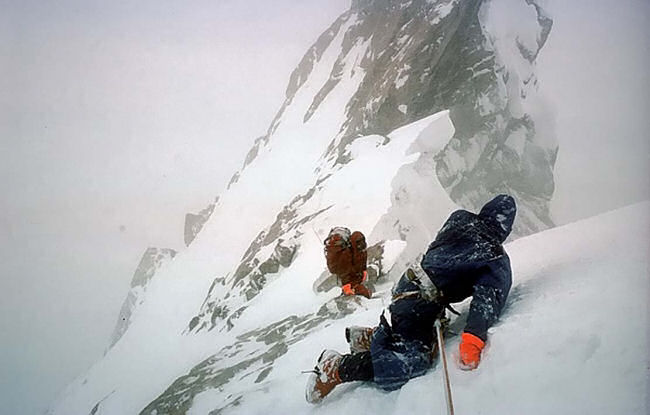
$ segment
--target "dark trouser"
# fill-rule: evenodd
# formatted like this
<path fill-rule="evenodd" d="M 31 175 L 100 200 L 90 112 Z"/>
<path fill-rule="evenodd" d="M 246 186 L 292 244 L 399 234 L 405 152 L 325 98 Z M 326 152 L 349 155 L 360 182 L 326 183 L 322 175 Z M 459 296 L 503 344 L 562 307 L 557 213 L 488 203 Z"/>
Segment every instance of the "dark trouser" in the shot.
<path fill-rule="evenodd" d="M 340 379 L 344 382 L 359 381 L 371 381 L 374 379 L 374 375 L 371 354 L 370 352 L 360 352 L 362 353 L 348 354 L 344 355 L 340 363 L 338 370 Z"/>

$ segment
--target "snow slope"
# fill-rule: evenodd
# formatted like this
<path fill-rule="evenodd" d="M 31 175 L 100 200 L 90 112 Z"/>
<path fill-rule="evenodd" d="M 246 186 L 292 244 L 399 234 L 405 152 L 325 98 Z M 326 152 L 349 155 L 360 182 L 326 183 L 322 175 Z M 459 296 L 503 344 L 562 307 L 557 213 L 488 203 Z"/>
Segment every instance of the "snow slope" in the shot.
<path fill-rule="evenodd" d="M 388 395 L 364 384 L 345 385 L 320 407 L 307 406 L 302 395 L 306 377 L 299 371 L 311 368 L 324 346 L 345 350 L 343 330 L 348 324 L 373 325 L 388 303 L 390 288 L 406 266 L 416 261 L 450 212 L 457 208 L 439 175 L 440 153 L 465 126 L 452 124 L 453 110 L 436 112 L 429 105 L 392 121 L 378 109 L 365 113 L 367 101 L 355 99 L 367 75 L 380 66 L 364 66 L 377 46 L 362 29 L 376 29 L 372 17 L 383 17 L 381 8 L 368 15 L 364 5 L 386 5 L 359 0 L 324 33 L 310 50 L 290 81 L 286 100 L 266 136 L 258 138 L 243 167 L 211 207 L 200 231 L 186 248 L 149 278 L 127 329 L 102 360 L 67 388 L 53 407 L 50 414 L 175 414 L 352 412 L 404 413 L 441 404 L 439 372 L 435 371 Z M 567 412 L 575 403 L 580 410 L 641 409 L 645 370 L 630 366 L 647 348 L 645 307 L 647 274 L 648 208 L 645 204 L 513 242 L 509 247 L 515 272 L 515 286 L 502 322 L 494 328 L 482 368 L 470 373 L 452 371 L 459 412 Z M 313 283 L 325 271 L 321 241 L 330 227 L 342 225 L 362 230 L 380 252 L 374 298 L 339 298 L 337 289 L 317 290 Z M 347 136 L 344 131 L 369 116 L 383 125 Z M 531 222 L 524 196 L 516 194 L 520 223 Z M 484 39 L 475 8 L 466 17 L 474 22 L 471 39 Z M 513 151 L 533 137 L 512 132 Z M 457 173 L 474 177 L 481 189 L 486 179 L 473 168 Z M 542 170 L 524 169 L 535 181 L 553 164 L 544 162 Z M 455 47 L 465 50 L 466 37 L 455 31 Z M 583 398 L 587 390 L 613 389 L 590 399 Z M 499 171 L 511 170 L 512 162 L 498 159 Z M 392 75 L 375 79 L 381 85 L 394 85 Z M 350 124 L 352 107 L 361 111 L 357 123 Z M 405 8 L 409 3 L 429 11 L 431 4 L 404 1 Z M 643 317 L 628 321 L 629 309 Z M 482 43 L 470 49 L 484 56 Z M 612 286 L 612 274 L 626 282 Z M 537 11 L 540 27 L 550 27 Z M 624 335 L 629 349 L 618 348 Z M 632 240 L 631 248 L 614 242 Z M 547 182 L 538 183 L 547 195 Z M 510 188 L 496 186 L 491 193 Z M 479 158 L 494 159 L 487 152 Z M 450 351 L 458 344 L 451 338 Z M 454 48 L 445 51 L 452 59 Z M 474 81 L 465 84 L 473 91 Z M 387 100 L 386 106 L 401 103 Z"/>
<path fill-rule="evenodd" d="M 370 244 L 385 240 L 384 269 L 389 270 L 398 256 L 408 263 L 409 246 L 421 247 L 434 233 L 448 212 L 456 207 L 447 196 L 427 162 L 449 139 L 454 130 L 446 110 L 402 127 L 384 136 L 377 135 L 357 138 L 349 147 L 350 162 L 333 171 L 310 172 L 305 168 L 297 181 L 307 187 L 299 193 L 308 195 L 289 205 L 292 220 L 281 222 L 282 237 L 296 241 L 297 252 L 290 266 L 267 276 L 265 284 L 256 296 L 248 298 L 240 288 L 208 290 L 210 282 L 234 267 L 239 260 L 243 248 L 233 248 L 247 232 L 249 241 L 259 229 L 261 219 L 232 222 L 246 197 L 226 194 L 215 209 L 221 209 L 223 216 L 217 216 L 206 225 L 188 250 L 180 252 L 148 282 L 147 289 L 128 329 L 102 360 L 69 386 L 52 408 L 51 414 L 87 413 L 100 414 L 138 414 L 150 402 L 176 406 L 183 402 L 174 393 L 178 380 L 190 389 L 180 391 L 190 408 L 197 389 L 217 392 L 217 400 L 224 401 L 224 387 L 236 394 L 244 384 L 238 378 L 218 387 L 203 377 L 237 365 L 249 354 L 274 353 L 274 346 L 279 346 L 282 352 L 265 358 L 243 374 L 235 372 L 237 376 L 259 378 L 275 361 L 284 357 L 284 339 L 263 346 L 239 340 L 295 316 L 308 321 L 314 330 L 327 327 L 328 319 L 317 313 L 320 307 L 338 296 L 338 292 L 314 293 L 312 284 L 323 267 L 321 237 L 334 225 L 349 224 L 365 231 Z M 196 312 L 208 291 L 233 310 L 243 305 L 245 311 L 231 314 L 229 320 L 218 320 L 214 330 L 187 333 L 187 324 Z M 353 321 L 367 305 L 351 304 L 350 312 L 327 314 L 340 319 L 353 311 Z M 267 223 L 274 221 L 258 202 L 246 208 L 264 214 Z M 230 357 L 228 362 L 219 360 L 232 347 L 245 351 Z M 218 360 L 201 372 L 202 377 L 191 374 L 204 368 L 204 360 L 211 358 Z M 281 200 L 281 196 L 293 193 L 276 186 L 277 195 L 267 200 Z M 291 161 L 277 156 L 267 161 L 277 166 Z M 388 291 L 393 276 L 384 276 L 383 294 Z M 384 300 L 381 295 L 369 303 L 380 307 Z M 265 255 L 273 243 L 260 248 L 258 255 Z M 147 409 L 143 413 L 167 413 L 158 409 Z M 246 187 L 245 176 L 236 188 Z M 169 386 L 172 391 L 155 398 Z M 248 275 L 243 281 L 251 285 Z M 267 228 L 262 234 L 273 233 Z"/>
<path fill-rule="evenodd" d="M 512 259 L 514 282 L 503 317 L 491 330 L 482 363 L 476 371 L 465 372 L 452 365 L 450 372 L 456 413 L 515 414 L 637 414 L 648 413 L 648 377 L 649 373 L 648 306 L 650 234 L 650 203 L 645 202 L 520 239 L 505 246 Z M 227 414 L 313 413 L 318 414 L 369 413 L 377 414 L 446 413 L 440 371 L 438 366 L 423 377 L 412 380 L 400 390 L 388 393 L 359 382 L 339 386 L 320 406 L 311 406 L 304 401 L 303 392 L 307 377 L 299 371 L 311 368 L 323 347 L 345 351 L 344 326 L 355 324 L 374 325 L 385 304 L 364 300 L 367 309 L 332 324 L 295 345 L 295 350 L 276 362 L 272 375 L 262 385 L 248 391 L 239 405 L 220 413 Z M 224 397 L 217 392 L 206 392 L 196 398 L 191 414 L 205 414 L 221 404 Z M 455 356 L 459 340 L 453 337 L 447 344 L 447 354 Z M 467 302 L 459 311 L 467 311 Z"/>

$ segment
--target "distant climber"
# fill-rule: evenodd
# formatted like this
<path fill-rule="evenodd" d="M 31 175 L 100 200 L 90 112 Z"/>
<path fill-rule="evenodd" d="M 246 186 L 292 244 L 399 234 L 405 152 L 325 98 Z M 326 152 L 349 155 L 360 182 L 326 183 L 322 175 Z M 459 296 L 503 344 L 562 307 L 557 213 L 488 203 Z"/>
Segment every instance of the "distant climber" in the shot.
<path fill-rule="evenodd" d="M 452 213 L 429 246 L 420 264 L 421 268 L 408 268 L 393 289 L 390 310 L 391 325 L 387 321 L 382 313 L 378 327 L 347 327 L 345 334 L 352 353 L 342 355 L 330 349 L 322 352 L 307 385 L 306 398 L 309 403 L 318 403 L 340 383 L 354 381 L 370 381 L 386 391 L 398 389 L 412 378 L 425 374 L 437 356 L 434 322 L 438 319 L 443 319 L 448 305 L 473 296 L 459 349 L 459 366 L 467 371 L 478 367 L 489 327 L 494 324 L 502 311 L 512 283 L 510 260 L 502 245 L 511 231 L 516 213 L 515 200 L 507 195 L 499 195 L 484 205 L 479 214 L 458 210 Z"/>
<path fill-rule="evenodd" d="M 361 295 L 368 298 L 371 298 L 371 291 L 363 284 L 367 278 L 367 247 L 365 236 L 359 231 L 351 232 L 350 229 L 343 227 L 334 227 L 330 231 L 327 237 L 324 241 L 324 252 L 328 269 L 332 274 L 336 275 L 341 284 L 343 295 Z"/>

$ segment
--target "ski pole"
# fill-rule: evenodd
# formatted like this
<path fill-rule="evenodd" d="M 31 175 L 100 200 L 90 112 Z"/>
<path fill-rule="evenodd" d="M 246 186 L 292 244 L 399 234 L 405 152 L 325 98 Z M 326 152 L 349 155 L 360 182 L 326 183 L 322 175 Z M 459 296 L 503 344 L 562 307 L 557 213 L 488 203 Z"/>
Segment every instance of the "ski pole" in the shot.
<path fill-rule="evenodd" d="M 453 403 L 452 399 L 450 382 L 449 377 L 443 339 L 440 319 L 436 319 L 435 324 L 439 353 L 440 354 L 443 366 L 443 381 L 445 389 L 445 395 L 447 406 L 448 411 L 448 415 L 454 415 Z"/>

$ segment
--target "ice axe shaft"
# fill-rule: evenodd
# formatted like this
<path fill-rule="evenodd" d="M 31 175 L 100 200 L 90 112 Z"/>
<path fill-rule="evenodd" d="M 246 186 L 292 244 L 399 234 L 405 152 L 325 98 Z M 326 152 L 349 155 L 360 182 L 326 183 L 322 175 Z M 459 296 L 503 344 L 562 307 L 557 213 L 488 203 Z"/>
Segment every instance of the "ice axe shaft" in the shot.
<path fill-rule="evenodd" d="M 447 406 L 447 410 L 448 415 L 454 415 L 454 411 L 448 369 L 444 345 L 444 341 L 442 331 L 440 319 L 435 320 L 435 324 L 439 354 L 441 358 L 443 367 L 443 381 L 445 389 L 445 395 Z"/>

